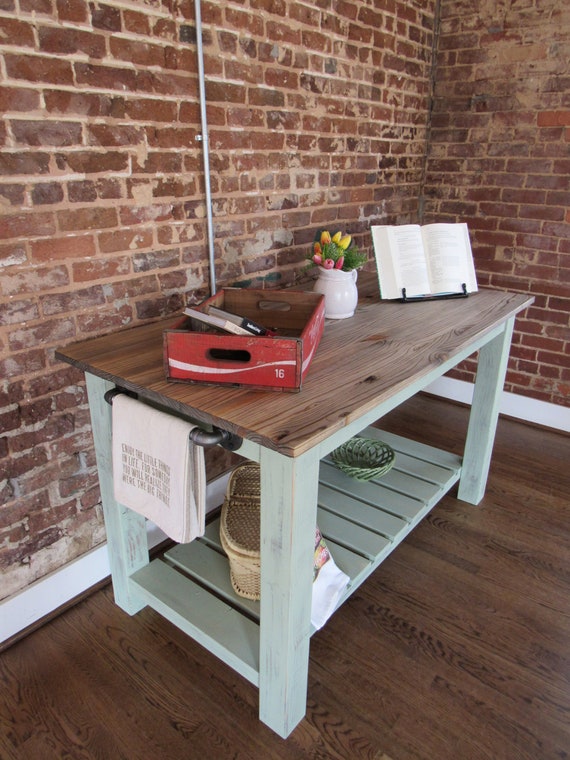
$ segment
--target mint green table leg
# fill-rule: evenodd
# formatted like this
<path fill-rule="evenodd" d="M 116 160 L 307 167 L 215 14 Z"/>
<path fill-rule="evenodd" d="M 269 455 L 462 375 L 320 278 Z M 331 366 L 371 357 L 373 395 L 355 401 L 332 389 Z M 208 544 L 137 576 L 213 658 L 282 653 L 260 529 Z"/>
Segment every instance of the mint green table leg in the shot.
<path fill-rule="evenodd" d="M 494 442 L 500 402 L 504 384 L 514 323 L 514 317 L 505 323 L 505 329 L 480 349 L 477 373 L 463 460 L 462 470 L 457 498 L 475 505 L 479 503 L 484 495 Z"/>
<path fill-rule="evenodd" d="M 312 587 L 312 576 L 319 463 L 316 450 L 292 459 L 263 448 L 260 455 L 261 474 L 261 569 L 259 711 L 259 718 L 282 737 L 287 737 L 306 713 L 309 647 L 311 629 L 310 618 Z"/>
<path fill-rule="evenodd" d="M 104 393 L 114 385 L 90 373 L 86 373 L 86 380 L 94 441 L 107 538 L 107 544 L 112 577 L 115 602 L 128 613 L 133 615 L 145 606 L 129 588 L 128 579 L 131 574 L 149 562 L 145 518 L 117 503 L 114 498 L 112 463 L 112 408 L 104 399 Z"/>

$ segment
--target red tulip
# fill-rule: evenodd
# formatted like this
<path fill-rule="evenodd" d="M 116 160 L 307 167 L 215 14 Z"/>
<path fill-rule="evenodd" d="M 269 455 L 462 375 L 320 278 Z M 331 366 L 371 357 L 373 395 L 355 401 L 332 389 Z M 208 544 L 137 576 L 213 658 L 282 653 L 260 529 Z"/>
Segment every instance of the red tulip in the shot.
<path fill-rule="evenodd" d="M 344 256 L 340 256 L 338 260 L 336 261 L 335 268 L 340 270 L 341 269 L 342 269 L 344 262 Z"/>

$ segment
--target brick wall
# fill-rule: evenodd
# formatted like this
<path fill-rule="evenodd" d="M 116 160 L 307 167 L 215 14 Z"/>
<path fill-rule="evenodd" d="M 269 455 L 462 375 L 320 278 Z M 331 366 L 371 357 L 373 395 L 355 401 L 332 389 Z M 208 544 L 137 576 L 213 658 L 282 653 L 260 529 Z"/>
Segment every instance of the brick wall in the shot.
<path fill-rule="evenodd" d="M 535 303 L 517 323 L 506 390 L 567 407 L 570 401 L 570 116 L 570 5 L 559 0 L 526 0 L 515 2 L 443 0 L 432 124 L 425 193 L 425 220 L 468 221 L 480 285 L 534 294 Z M 458 376 L 473 381 L 473 362 L 467 362 Z"/>
<path fill-rule="evenodd" d="M 54 360 L 54 349 L 68 342 L 113 331 L 178 311 L 185 301 L 206 296 L 209 281 L 198 94 L 193 1 L 187 0 L 108 0 L 0 0 L 0 107 L 5 117 L 0 124 L 0 371 L 0 495 L 0 597 L 10 595 L 101 542 L 104 538 L 87 406 L 81 373 Z M 348 230 L 366 250 L 370 221 L 403 222 L 416 220 L 426 148 L 435 1 L 390 0 L 381 4 L 345 0 L 301 3 L 296 0 L 215 1 L 202 4 L 218 286 L 238 283 L 275 286 L 293 282 L 316 229 L 323 226 Z"/>

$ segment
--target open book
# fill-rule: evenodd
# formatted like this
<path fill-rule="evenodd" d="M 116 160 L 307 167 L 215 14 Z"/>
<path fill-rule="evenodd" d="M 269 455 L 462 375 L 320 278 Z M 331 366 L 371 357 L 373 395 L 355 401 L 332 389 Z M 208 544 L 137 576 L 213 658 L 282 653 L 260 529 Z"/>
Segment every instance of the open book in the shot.
<path fill-rule="evenodd" d="M 371 230 L 382 299 L 389 299 L 444 295 L 477 291 L 476 277 L 467 224 L 463 223 L 437 223 L 428 225 L 372 226 Z"/>

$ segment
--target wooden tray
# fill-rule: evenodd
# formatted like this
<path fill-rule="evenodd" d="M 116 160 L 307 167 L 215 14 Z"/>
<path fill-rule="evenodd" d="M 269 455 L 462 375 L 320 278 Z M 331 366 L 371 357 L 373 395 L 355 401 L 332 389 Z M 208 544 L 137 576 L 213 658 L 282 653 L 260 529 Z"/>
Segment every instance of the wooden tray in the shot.
<path fill-rule="evenodd" d="M 260 290 L 233 288 L 225 288 L 195 308 L 204 312 L 211 305 L 248 318 L 276 332 L 273 337 L 246 336 L 207 332 L 197 320 L 185 316 L 173 329 L 164 330 L 163 337 L 165 375 L 170 381 L 228 385 L 256 389 L 284 391 L 299 391 L 324 330 L 324 296 L 318 293 L 288 290 Z"/>

